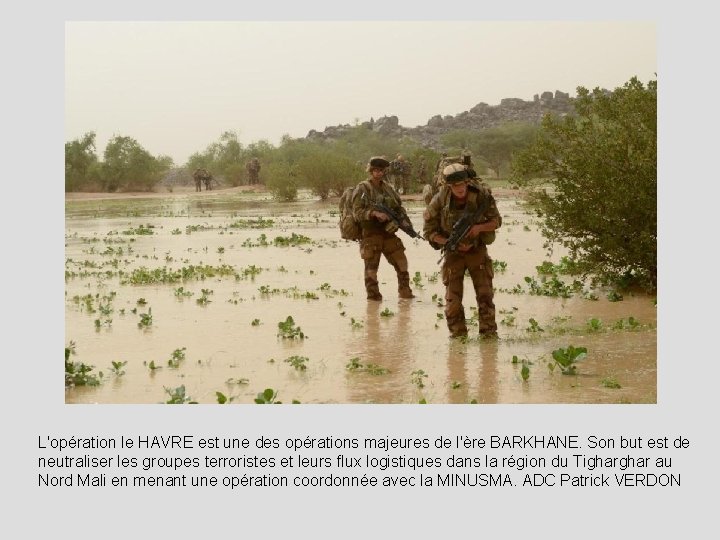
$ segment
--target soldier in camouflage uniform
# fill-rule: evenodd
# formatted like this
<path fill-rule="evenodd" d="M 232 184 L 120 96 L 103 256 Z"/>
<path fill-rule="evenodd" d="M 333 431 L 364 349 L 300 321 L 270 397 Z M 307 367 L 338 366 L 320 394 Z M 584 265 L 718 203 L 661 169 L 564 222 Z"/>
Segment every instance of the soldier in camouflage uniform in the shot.
<path fill-rule="evenodd" d="M 202 181 L 203 177 L 202 173 L 202 169 L 198 168 L 193 172 L 193 179 L 195 184 L 196 192 L 200 192 L 202 189 Z"/>
<path fill-rule="evenodd" d="M 464 275 L 467 269 L 473 282 L 478 309 L 480 335 L 484 337 L 497 337 L 497 329 L 493 299 L 493 285 L 492 280 L 494 276 L 492 261 L 488 255 L 486 243 L 494 241 L 494 231 L 503 223 L 489 187 L 475 181 L 471 182 L 466 167 L 459 163 L 446 166 L 442 173 L 446 183 L 432 199 L 424 214 L 424 236 L 432 242 L 441 246 L 446 243 L 454 225 L 466 210 L 472 213 L 489 197 L 489 208 L 477 221 L 460 244 L 457 251 L 446 252 L 442 268 L 442 279 L 446 288 L 445 297 L 445 318 L 452 337 L 467 336 L 467 329 L 464 308 L 462 303 Z"/>
<path fill-rule="evenodd" d="M 371 177 L 357 185 L 353 195 L 352 204 L 353 217 L 362 227 L 362 238 L 360 242 L 360 253 L 364 263 L 364 274 L 367 299 L 378 301 L 383 300 L 379 288 L 377 276 L 381 254 L 393 266 L 397 274 L 399 298 L 414 298 L 409 285 L 410 278 L 408 268 L 408 263 L 403 243 L 395 234 L 399 227 L 384 213 L 373 209 L 372 202 L 382 203 L 410 223 L 399 196 L 393 187 L 383 179 L 389 163 L 384 157 L 372 157 L 366 168 Z"/>
<path fill-rule="evenodd" d="M 427 168 L 424 156 L 421 156 L 419 159 L 417 176 L 418 180 L 418 185 L 422 186 L 427 183 Z"/>
<path fill-rule="evenodd" d="M 254 185 L 259 183 L 259 174 L 261 166 L 257 157 L 254 157 L 246 163 L 246 168 L 248 175 L 248 185 Z"/>
<path fill-rule="evenodd" d="M 410 187 L 412 165 L 401 155 L 397 155 L 397 170 L 395 174 L 395 188 L 404 195 L 407 194 Z"/>
<path fill-rule="evenodd" d="M 207 169 L 203 168 L 202 171 L 203 176 L 202 177 L 203 182 L 205 186 L 206 191 L 208 191 L 212 189 L 212 184 L 213 176 Z"/>

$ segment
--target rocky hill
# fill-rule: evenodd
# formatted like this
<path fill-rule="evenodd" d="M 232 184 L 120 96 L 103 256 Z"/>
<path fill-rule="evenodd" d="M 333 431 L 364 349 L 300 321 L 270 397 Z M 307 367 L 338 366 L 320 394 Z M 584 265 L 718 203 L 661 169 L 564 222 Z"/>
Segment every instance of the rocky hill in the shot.
<path fill-rule="evenodd" d="M 573 113 L 573 99 L 566 93 L 558 90 L 554 92 L 547 91 L 535 96 L 531 102 L 516 98 L 503 98 L 499 105 L 491 106 L 485 103 L 479 103 L 469 110 L 453 116 L 449 115 L 444 116 L 436 115 L 429 119 L 426 125 L 409 128 L 400 126 L 398 116 L 384 116 L 376 120 L 372 119 L 360 124 L 374 131 L 399 138 L 406 136 L 416 140 L 425 147 L 439 149 L 441 136 L 450 131 L 462 129 L 470 129 L 477 130 L 494 127 L 508 122 L 519 121 L 533 123 L 539 123 L 543 116 L 549 112 L 562 116 Z M 339 138 L 352 127 L 348 124 L 327 127 L 321 132 L 312 129 L 305 138 L 318 140 Z"/>

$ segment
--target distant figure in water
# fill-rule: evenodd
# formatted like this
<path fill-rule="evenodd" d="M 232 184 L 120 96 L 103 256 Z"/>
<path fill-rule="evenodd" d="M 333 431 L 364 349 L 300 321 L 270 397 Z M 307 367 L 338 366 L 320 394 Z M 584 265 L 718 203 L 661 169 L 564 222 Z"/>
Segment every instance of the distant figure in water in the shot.
<path fill-rule="evenodd" d="M 198 168 L 193 172 L 193 177 L 195 185 L 195 188 L 196 192 L 200 192 L 202 189 L 202 169 Z"/>
<path fill-rule="evenodd" d="M 213 175 L 205 168 L 198 168 L 193 172 L 193 177 L 195 184 L 196 192 L 202 191 L 202 185 L 205 185 L 206 190 L 212 190 L 212 181 Z"/>
<path fill-rule="evenodd" d="M 248 185 L 254 185 L 259 183 L 259 174 L 261 167 L 258 157 L 254 157 L 246 163 L 246 170 L 248 174 Z"/>

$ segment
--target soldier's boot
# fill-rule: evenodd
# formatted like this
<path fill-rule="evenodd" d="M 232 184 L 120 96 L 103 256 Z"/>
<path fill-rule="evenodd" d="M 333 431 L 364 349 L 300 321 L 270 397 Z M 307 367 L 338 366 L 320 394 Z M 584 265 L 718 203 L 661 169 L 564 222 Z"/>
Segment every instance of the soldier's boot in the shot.
<path fill-rule="evenodd" d="M 409 272 L 398 272 L 398 293 L 400 298 L 405 299 L 411 299 L 415 297 L 409 285 Z"/>
<path fill-rule="evenodd" d="M 367 293 L 367 300 L 374 301 L 381 301 L 384 299 L 379 291 L 374 291 L 368 290 Z"/>
<path fill-rule="evenodd" d="M 450 315 L 446 315 L 446 322 L 452 338 L 464 337 L 468 335 L 468 331 L 464 314 L 464 311 L 461 307 L 460 311 Z"/>
<path fill-rule="evenodd" d="M 467 326 L 463 325 L 448 325 L 450 332 L 450 338 L 457 338 L 466 337 L 468 334 Z"/>
<path fill-rule="evenodd" d="M 495 318 L 495 307 L 491 296 L 479 294 L 478 297 L 478 318 L 479 334 L 481 338 L 493 339 L 497 339 L 497 326 Z"/>
<path fill-rule="evenodd" d="M 365 279 L 365 283 L 367 295 L 367 300 L 377 301 L 381 301 L 383 298 L 379 290 L 378 280 L 367 277 Z"/>
<path fill-rule="evenodd" d="M 450 337 L 453 338 L 459 338 L 466 337 L 468 334 L 467 327 L 463 325 L 461 326 L 456 326 L 450 327 L 449 325 L 450 333 Z"/>

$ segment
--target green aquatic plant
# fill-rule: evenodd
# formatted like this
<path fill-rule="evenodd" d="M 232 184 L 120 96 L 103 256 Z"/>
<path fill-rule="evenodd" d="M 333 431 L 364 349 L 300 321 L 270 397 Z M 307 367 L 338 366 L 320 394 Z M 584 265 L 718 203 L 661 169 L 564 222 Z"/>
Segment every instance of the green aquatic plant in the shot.
<path fill-rule="evenodd" d="M 171 355 L 171 357 L 168 361 L 168 366 L 172 368 L 179 368 L 180 364 L 186 357 L 186 347 L 181 347 L 183 348 L 175 349 Z"/>
<path fill-rule="evenodd" d="M 351 317 L 351 323 L 350 321 L 351 328 L 356 329 L 364 328 L 363 327 L 363 323 L 360 321 L 356 320 L 356 319 Z"/>
<path fill-rule="evenodd" d="M 390 373 L 390 370 L 381 366 L 377 364 L 372 363 L 368 363 L 365 367 L 364 371 L 371 375 L 384 375 Z"/>
<path fill-rule="evenodd" d="M 528 381 L 530 374 L 530 367 L 534 363 L 526 358 L 520 358 L 516 355 L 513 355 L 512 360 L 512 364 L 521 364 L 521 369 L 520 374 L 523 381 Z"/>
<path fill-rule="evenodd" d="M 188 297 L 193 295 L 194 294 L 190 291 L 185 290 L 184 287 L 180 287 L 175 289 L 174 291 L 174 295 L 179 298 Z"/>
<path fill-rule="evenodd" d="M 192 400 L 190 396 L 186 395 L 186 389 L 184 385 L 174 388 L 163 387 L 169 398 L 165 403 L 168 404 L 197 404 L 197 402 Z"/>
<path fill-rule="evenodd" d="M 228 404 L 232 402 L 235 398 L 235 396 L 228 397 L 220 391 L 215 392 L 216 396 L 216 400 L 218 404 Z"/>
<path fill-rule="evenodd" d="M 566 348 L 560 348 L 552 351 L 552 357 L 555 363 L 550 363 L 548 367 L 552 370 L 556 364 L 561 370 L 562 374 L 567 375 L 572 375 L 576 374 L 576 363 L 587 357 L 587 349 L 584 347 L 575 347 L 571 345 Z"/>
<path fill-rule="evenodd" d="M 525 329 L 527 332 L 534 333 L 544 332 L 544 330 L 534 318 L 530 318 L 529 321 L 529 327 Z"/>
<path fill-rule="evenodd" d="M 606 377 L 602 379 L 601 378 L 600 384 L 603 386 L 607 388 L 616 389 L 620 389 L 621 387 L 620 383 L 613 377 Z"/>
<path fill-rule="evenodd" d="M 602 330 L 603 328 L 603 324 L 601 320 L 596 318 L 592 318 L 587 321 L 587 329 L 592 332 L 598 332 Z"/>
<path fill-rule="evenodd" d="M 240 270 L 239 275 L 244 277 L 248 277 L 252 280 L 264 270 L 260 267 L 258 267 L 253 264 L 246 267 Z"/>
<path fill-rule="evenodd" d="M 642 326 L 639 321 L 632 316 L 627 319 L 619 319 L 614 323 L 612 328 L 616 330 L 626 330 L 624 329 L 634 330 L 639 328 Z"/>
<path fill-rule="evenodd" d="M 127 364 L 127 361 L 111 361 L 112 366 L 110 370 L 110 372 L 119 377 L 125 374 L 125 372 L 122 368 Z"/>
<path fill-rule="evenodd" d="M 141 285 L 165 283 L 176 283 L 191 280 L 203 280 L 209 278 L 228 276 L 235 276 L 236 274 L 234 267 L 224 264 L 219 266 L 203 265 L 191 265 L 176 269 L 170 269 L 166 267 L 151 269 L 143 266 L 135 269 L 128 275 L 121 277 L 121 284 Z"/>
<path fill-rule="evenodd" d="M 412 384 L 416 385 L 420 389 L 425 387 L 424 380 L 429 376 L 422 370 L 416 370 L 411 373 L 411 380 Z"/>
<path fill-rule="evenodd" d="M 354 357 L 350 359 L 350 360 L 346 365 L 346 369 L 349 371 L 358 371 L 362 370 L 364 366 L 360 362 L 360 358 L 358 357 Z"/>
<path fill-rule="evenodd" d="M 388 369 L 383 367 L 376 364 L 370 363 L 366 365 L 361 364 L 359 357 L 353 357 L 346 365 L 346 369 L 351 372 L 359 372 L 366 373 L 372 375 L 384 375 L 390 372 Z"/>
<path fill-rule="evenodd" d="M 257 404 L 280 404 L 283 402 L 277 401 L 278 392 L 271 388 L 267 388 L 262 392 L 258 393 L 254 401 Z"/>
<path fill-rule="evenodd" d="M 140 313 L 140 319 L 137 324 L 139 328 L 147 328 L 151 326 L 153 322 L 152 312 L 152 308 L 148 308 L 148 313 Z"/>
<path fill-rule="evenodd" d="M 122 231 L 121 234 L 126 235 L 154 235 L 154 226 L 150 224 L 144 225 L 140 224 L 139 227 Z"/>
<path fill-rule="evenodd" d="M 494 272 L 497 273 L 504 273 L 507 269 L 507 262 L 502 261 L 498 260 L 493 260 L 492 264 Z"/>
<path fill-rule="evenodd" d="M 288 363 L 298 371 L 304 371 L 307 369 L 307 365 L 306 365 L 310 358 L 302 356 L 294 355 L 289 357 L 284 360 L 285 363 Z"/>
<path fill-rule="evenodd" d="M 527 381 L 529 378 L 530 374 L 530 370 L 529 366 L 525 363 L 523 363 L 521 369 L 521 377 L 523 381 Z"/>
<path fill-rule="evenodd" d="M 152 374 L 155 370 L 162 369 L 162 366 L 159 366 L 155 364 L 154 360 L 153 360 L 148 363 L 145 363 Z"/>
<path fill-rule="evenodd" d="M 74 341 L 70 341 L 69 345 L 65 347 L 65 387 L 82 386 L 98 386 L 102 377 L 102 373 L 95 374 L 91 373 L 95 367 L 81 362 L 74 362 L 70 360 L 71 355 L 76 354 Z"/>
<path fill-rule="evenodd" d="M 214 294 L 214 290 L 205 289 L 201 289 L 201 295 L 200 297 L 196 299 L 196 303 L 200 305 L 206 305 L 212 302 L 209 298 L 210 294 Z"/>
<path fill-rule="evenodd" d="M 306 339 L 307 337 L 302 331 L 301 327 L 296 326 L 295 322 L 292 316 L 288 316 L 285 321 L 278 322 L 278 331 L 277 336 L 283 339 Z"/>
<path fill-rule="evenodd" d="M 312 243 L 311 238 L 293 232 L 290 237 L 277 236 L 273 241 L 273 245 L 280 247 L 291 247 L 304 244 L 308 244 Z"/>
<path fill-rule="evenodd" d="M 271 228 L 275 225 L 274 220 L 270 219 L 265 219 L 261 217 L 258 217 L 254 219 L 239 219 L 227 226 L 231 228 L 244 229 L 254 229 Z"/>

